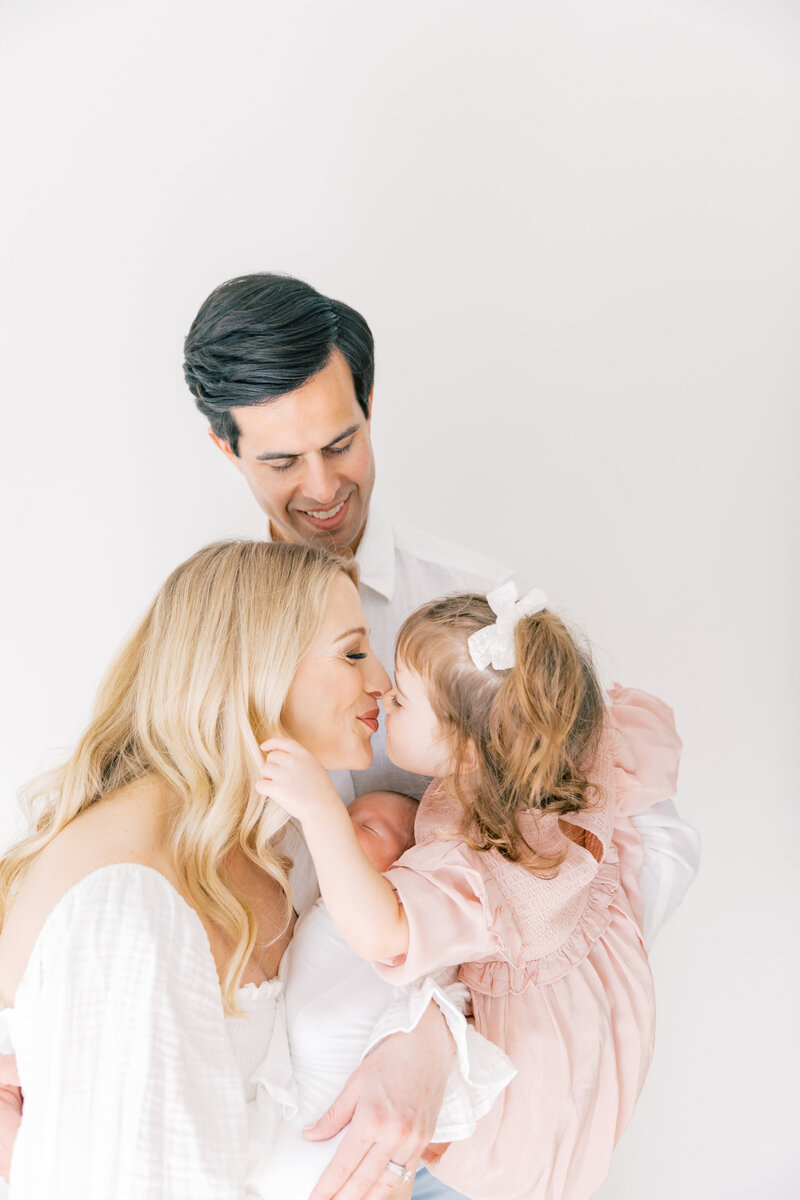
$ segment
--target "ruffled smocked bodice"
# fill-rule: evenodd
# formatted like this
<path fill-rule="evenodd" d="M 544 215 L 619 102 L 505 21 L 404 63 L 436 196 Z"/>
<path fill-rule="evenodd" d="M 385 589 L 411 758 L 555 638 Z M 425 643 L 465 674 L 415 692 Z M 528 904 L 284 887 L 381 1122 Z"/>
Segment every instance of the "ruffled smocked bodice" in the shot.
<path fill-rule="evenodd" d="M 529 844 L 540 853 L 563 853 L 563 861 L 552 871 L 537 874 L 504 858 L 498 851 L 475 851 L 450 832 L 458 829 L 461 810 L 455 799 L 442 794 L 434 781 L 420 803 L 415 830 L 417 842 L 388 873 L 406 909 L 411 928 L 411 946 L 404 962 L 390 965 L 403 976 L 432 968 L 428 946 L 433 938 L 451 963 L 461 963 L 461 978 L 472 991 L 490 995 L 522 992 L 529 986 L 555 982 L 581 963 L 609 926 L 615 908 L 632 915 L 628 899 L 621 890 L 620 865 L 614 838 L 615 822 L 661 798 L 667 798 L 674 790 L 680 746 L 668 707 L 644 692 L 616 687 L 610 692 L 604 731 L 590 778 L 596 787 L 589 808 L 566 816 L 532 813 L 522 816 L 519 826 Z M 581 831 L 578 841 L 568 838 L 559 822 Z M 427 904 L 428 927 L 414 915 Z M 433 891 L 446 894 L 434 908 Z"/>
<path fill-rule="evenodd" d="M 604 933 L 611 919 L 610 906 L 618 891 L 620 883 L 618 857 L 611 841 L 611 806 L 607 800 L 598 801 L 598 810 L 571 815 L 570 823 L 592 835 L 601 855 L 600 862 L 591 850 L 570 840 L 560 829 L 557 815 L 522 817 L 520 827 L 529 844 L 542 854 L 564 853 L 564 859 L 554 870 L 536 874 L 494 851 L 475 851 L 461 843 L 450 843 L 449 854 L 435 830 L 451 827 L 454 810 L 453 800 L 437 794 L 433 784 L 421 803 L 417 827 L 416 868 L 424 870 L 423 855 L 431 868 L 441 854 L 452 868 L 458 858 L 482 879 L 479 890 L 482 910 L 489 918 L 489 932 L 497 936 L 494 954 L 462 964 L 460 977 L 472 991 L 487 994 L 519 993 L 531 985 L 554 982 L 587 956 L 593 942 Z"/>

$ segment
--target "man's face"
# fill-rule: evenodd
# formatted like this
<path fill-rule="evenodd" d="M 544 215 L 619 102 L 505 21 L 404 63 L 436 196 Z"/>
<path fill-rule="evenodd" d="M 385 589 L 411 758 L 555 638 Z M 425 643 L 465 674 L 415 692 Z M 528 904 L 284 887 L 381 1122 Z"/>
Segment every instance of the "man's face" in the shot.
<path fill-rule="evenodd" d="M 212 439 L 241 472 L 279 540 L 320 546 L 337 552 L 356 547 L 366 521 L 375 472 L 369 424 L 357 402 L 351 372 L 342 354 L 335 349 L 328 365 L 300 388 L 262 405 L 233 408 L 232 413 L 240 432 L 238 457 L 227 444 L 212 434 Z"/>

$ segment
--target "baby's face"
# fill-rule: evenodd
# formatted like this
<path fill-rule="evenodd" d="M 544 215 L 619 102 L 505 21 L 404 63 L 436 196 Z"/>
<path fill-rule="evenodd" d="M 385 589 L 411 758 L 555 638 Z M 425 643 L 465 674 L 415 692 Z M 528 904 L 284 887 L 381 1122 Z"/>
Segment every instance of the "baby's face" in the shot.
<path fill-rule="evenodd" d="M 371 792 L 357 798 L 351 803 L 348 810 L 358 842 L 371 864 L 380 872 L 386 871 L 414 842 L 414 822 L 418 805 L 408 797 L 392 792 Z"/>

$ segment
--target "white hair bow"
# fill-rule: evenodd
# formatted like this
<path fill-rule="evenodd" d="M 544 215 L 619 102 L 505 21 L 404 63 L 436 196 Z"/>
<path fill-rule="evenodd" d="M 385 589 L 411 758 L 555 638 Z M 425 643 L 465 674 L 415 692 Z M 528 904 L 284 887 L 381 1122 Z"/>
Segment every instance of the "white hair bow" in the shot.
<path fill-rule="evenodd" d="M 517 599 L 518 591 L 512 580 L 487 594 L 486 599 L 497 618 L 493 625 L 482 628 L 469 637 L 468 646 L 471 659 L 480 670 L 491 664 L 497 670 L 506 670 L 515 664 L 514 642 L 514 629 L 519 620 L 543 610 L 547 604 L 547 597 L 541 588 L 534 588 L 521 599 Z"/>

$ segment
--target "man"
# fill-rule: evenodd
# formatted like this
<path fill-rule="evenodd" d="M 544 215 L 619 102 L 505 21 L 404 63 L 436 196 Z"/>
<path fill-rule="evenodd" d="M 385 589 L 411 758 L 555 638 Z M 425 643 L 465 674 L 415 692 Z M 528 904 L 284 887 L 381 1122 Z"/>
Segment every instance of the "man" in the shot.
<path fill-rule="evenodd" d="M 485 592 L 509 577 L 510 571 L 497 562 L 398 525 L 370 506 L 376 471 L 370 437 L 374 368 L 372 335 L 364 318 L 348 306 L 325 298 L 297 279 L 265 274 L 231 280 L 215 290 L 201 307 L 185 341 L 185 375 L 198 407 L 209 421 L 211 439 L 242 475 L 268 519 L 271 538 L 321 546 L 337 553 L 355 553 L 360 568 L 362 601 L 370 624 L 370 640 L 381 661 L 391 672 L 396 632 L 405 617 L 424 601 L 459 589 Z M 345 802 L 374 788 L 388 788 L 420 796 L 424 787 L 419 778 L 399 770 L 386 758 L 383 727 L 373 739 L 374 761 L 368 771 L 337 774 L 336 784 Z"/>
<path fill-rule="evenodd" d="M 235 278 L 217 288 L 200 308 L 185 341 L 185 376 L 198 408 L 208 418 L 212 440 L 239 471 L 268 519 L 271 538 L 323 546 L 339 554 L 354 553 L 360 566 L 362 602 L 371 628 L 371 641 L 380 659 L 391 670 L 395 635 L 402 620 L 422 602 L 456 590 L 488 591 L 510 574 L 499 563 L 401 526 L 370 506 L 376 471 L 370 438 L 374 369 L 373 338 L 364 317 L 343 303 L 329 299 L 299 280 L 266 273 Z M 669 801 L 634 819 L 645 846 L 641 880 L 645 904 L 645 938 L 650 945 L 659 926 L 676 907 L 697 872 L 698 838 Z M 382 727 L 373 740 L 374 760 L 369 771 L 336 774 L 336 785 L 344 801 L 380 787 L 421 795 L 420 780 L 397 769 L 387 760 Z M 419 1175 L 414 1193 L 415 1198 L 456 1196 L 426 1173 Z"/>

